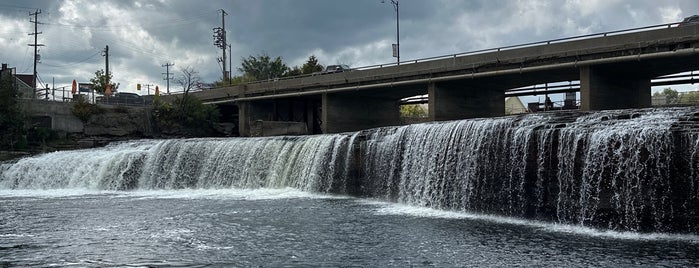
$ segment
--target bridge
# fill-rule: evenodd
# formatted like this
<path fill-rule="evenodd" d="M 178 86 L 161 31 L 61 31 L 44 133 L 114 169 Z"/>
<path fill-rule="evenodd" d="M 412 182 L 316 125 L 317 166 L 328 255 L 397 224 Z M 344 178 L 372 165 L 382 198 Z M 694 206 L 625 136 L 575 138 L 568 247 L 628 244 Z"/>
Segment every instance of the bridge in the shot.
<path fill-rule="evenodd" d="M 237 117 L 240 135 L 249 137 L 252 122 L 283 121 L 305 124 L 309 133 L 335 133 L 400 124 L 399 105 L 401 98 L 427 94 L 429 121 L 439 121 L 505 115 L 505 96 L 527 86 L 579 80 L 580 110 L 597 110 L 651 107 L 651 80 L 663 76 L 699 69 L 699 25 L 664 24 L 635 29 L 582 36 L 403 62 L 396 64 L 370 66 L 347 72 L 264 81 L 192 93 L 206 103 L 219 105 L 225 113 Z"/>

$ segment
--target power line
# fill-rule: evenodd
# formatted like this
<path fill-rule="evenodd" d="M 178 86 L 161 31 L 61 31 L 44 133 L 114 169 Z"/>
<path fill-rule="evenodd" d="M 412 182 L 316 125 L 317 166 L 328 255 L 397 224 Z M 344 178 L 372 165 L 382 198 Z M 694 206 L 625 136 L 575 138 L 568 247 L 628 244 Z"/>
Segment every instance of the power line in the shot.
<path fill-rule="evenodd" d="M 0 4 L 0 8 L 7 9 L 16 9 L 25 11 L 28 10 L 36 10 L 36 8 L 34 7 L 28 7 L 13 5 L 4 4 Z"/>
<path fill-rule="evenodd" d="M 174 27 L 189 24 L 200 20 L 203 18 L 208 18 L 211 11 L 207 11 L 192 17 L 183 18 L 167 21 L 162 22 L 158 24 L 154 24 L 138 25 L 146 28 L 159 28 Z M 42 23 L 43 25 L 52 26 L 64 27 L 71 28 L 87 28 L 94 31 L 112 31 L 119 30 L 123 28 L 134 26 L 134 24 L 108 25 L 86 25 L 74 24 L 52 23 Z"/>
<path fill-rule="evenodd" d="M 59 68 L 66 67 L 83 63 L 93 58 L 102 52 L 103 51 L 99 51 L 82 60 L 63 65 L 54 65 L 44 62 L 42 64 L 50 67 L 54 67 Z"/>

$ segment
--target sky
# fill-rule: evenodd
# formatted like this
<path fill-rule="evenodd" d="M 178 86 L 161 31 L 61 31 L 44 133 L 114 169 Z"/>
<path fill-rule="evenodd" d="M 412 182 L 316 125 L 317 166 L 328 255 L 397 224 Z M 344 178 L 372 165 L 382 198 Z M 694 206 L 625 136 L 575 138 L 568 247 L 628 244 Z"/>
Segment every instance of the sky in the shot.
<path fill-rule="evenodd" d="M 75 80 L 88 83 L 97 70 L 105 69 L 104 48 L 109 45 L 110 71 L 121 92 L 136 92 L 136 83 L 158 85 L 164 92 L 166 63 L 174 63 L 170 71 L 176 77 L 181 75 L 182 68 L 192 67 L 206 83 L 220 80 L 223 71 L 219 60 L 222 50 L 213 45 L 213 29 L 222 25 L 221 10 L 225 10 L 226 38 L 232 49 L 232 73 L 237 76 L 243 58 L 266 54 L 272 57 L 281 57 L 288 67 L 300 66 L 313 54 L 322 65 L 345 64 L 356 67 L 396 62 L 392 55 L 391 44 L 396 42 L 396 12 L 390 0 L 291 0 L 209 0 L 205 1 L 179 0 L 170 1 L 118 0 L 111 1 L 79 0 L 3 0 L 0 4 L 0 61 L 16 69 L 18 73 L 31 74 L 33 70 L 32 49 L 34 25 L 29 14 L 39 9 L 38 24 L 41 61 L 37 68 L 41 82 L 58 87 L 68 86 Z M 699 13 L 699 1 L 691 0 L 399 0 L 400 54 L 403 61 L 595 33 L 677 22 L 688 16 Z M 181 91 L 181 86 L 171 83 L 171 92 Z M 140 94 L 146 94 L 145 86 Z"/>

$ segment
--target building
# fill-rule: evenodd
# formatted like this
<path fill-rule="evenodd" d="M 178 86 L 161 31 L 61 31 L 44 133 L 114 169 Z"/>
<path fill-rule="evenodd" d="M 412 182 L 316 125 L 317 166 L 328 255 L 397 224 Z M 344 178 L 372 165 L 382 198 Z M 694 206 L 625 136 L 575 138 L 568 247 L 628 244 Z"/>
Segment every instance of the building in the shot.
<path fill-rule="evenodd" d="M 0 76 L 4 77 L 7 76 L 11 76 L 13 79 L 13 83 L 16 88 L 20 93 L 20 98 L 34 98 L 37 96 L 34 92 L 34 86 L 35 80 L 33 75 L 20 74 L 16 74 L 16 68 L 8 68 L 7 64 L 3 63 L 0 69 Z"/>
<path fill-rule="evenodd" d="M 509 115 L 510 114 L 517 114 L 526 113 L 527 109 L 523 104 L 519 98 L 520 97 L 509 97 L 505 99 L 505 114 Z"/>

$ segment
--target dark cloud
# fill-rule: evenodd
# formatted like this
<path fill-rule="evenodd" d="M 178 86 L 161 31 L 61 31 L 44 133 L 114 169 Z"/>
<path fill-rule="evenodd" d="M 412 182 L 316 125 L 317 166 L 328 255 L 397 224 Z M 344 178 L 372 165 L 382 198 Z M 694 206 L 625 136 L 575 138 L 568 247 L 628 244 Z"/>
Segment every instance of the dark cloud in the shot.
<path fill-rule="evenodd" d="M 221 50 L 213 46 L 212 29 L 221 25 L 220 9 L 225 9 L 229 41 L 232 45 L 234 73 L 242 58 L 263 53 L 282 57 L 288 65 L 302 64 L 309 55 L 315 54 L 322 64 L 346 63 L 357 66 L 392 62 L 391 43 L 395 43 L 395 11 L 389 1 L 371 0 L 337 1 L 323 0 L 250 0 L 176 1 L 5 0 L 0 5 L 0 60 L 23 72 L 30 68 L 32 52 L 29 47 L 31 27 L 28 12 L 41 8 L 40 42 L 47 45 L 41 48 L 42 62 L 39 66 L 40 75 L 45 82 L 55 76 L 57 84 L 68 84 L 73 80 L 88 81 L 96 70 L 105 68 L 101 52 L 106 45 L 110 45 L 110 61 L 115 78 L 122 84 L 122 90 L 133 91 L 136 83 L 164 84 L 162 73 L 165 62 L 175 62 L 175 70 L 188 66 L 194 67 L 206 81 L 214 81 L 222 75 L 218 59 Z M 401 58 L 407 60 L 600 32 L 672 22 L 699 12 L 699 0 L 636 0 L 632 1 L 610 0 L 534 0 L 522 1 L 500 0 L 434 0 L 400 0 Z"/>

